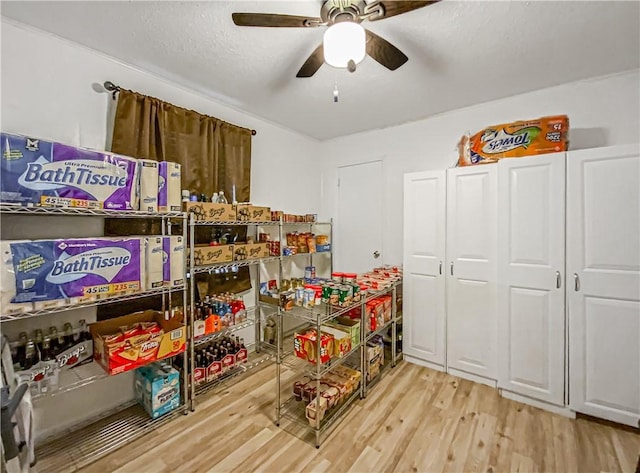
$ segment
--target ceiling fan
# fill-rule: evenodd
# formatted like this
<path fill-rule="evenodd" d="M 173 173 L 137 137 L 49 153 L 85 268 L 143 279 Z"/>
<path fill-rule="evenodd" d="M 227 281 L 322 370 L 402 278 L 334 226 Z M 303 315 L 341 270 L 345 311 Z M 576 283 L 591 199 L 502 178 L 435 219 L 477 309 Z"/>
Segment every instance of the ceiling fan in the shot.
<path fill-rule="evenodd" d="M 320 17 L 311 17 L 277 14 L 253 13 L 232 13 L 233 22 L 238 26 L 271 27 L 295 27 L 310 28 L 324 26 L 330 27 L 345 22 L 359 24 L 365 20 L 375 21 L 405 13 L 430 5 L 439 1 L 410 1 L 376 0 L 368 2 L 364 0 L 324 0 L 320 10 Z M 407 62 L 408 57 L 397 48 L 386 40 L 368 30 L 364 29 L 366 37 L 366 54 L 390 70 L 395 70 Z M 324 42 L 316 48 L 297 73 L 297 77 L 312 77 L 325 61 Z M 350 59 L 346 66 L 352 73 L 355 69 L 356 61 Z M 325 44 L 327 39 L 325 34 Z"/>

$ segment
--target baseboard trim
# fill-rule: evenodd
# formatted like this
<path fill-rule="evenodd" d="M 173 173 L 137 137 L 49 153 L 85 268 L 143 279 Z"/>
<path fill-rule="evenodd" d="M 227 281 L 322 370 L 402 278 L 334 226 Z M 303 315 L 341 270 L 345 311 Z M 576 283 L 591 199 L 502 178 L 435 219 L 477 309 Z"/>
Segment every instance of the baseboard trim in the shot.
<path fill-rule="evenodd" d="M 567 407 L 559 406 L 535 399 L 509 391 L 503 389 L 499 389 L 500 395 L 505 398 L 535 407 L 544 410 L 561 415 L 571 419 L 576 419 L 576 412 Z"/>
<path fill-rule="evenodd" d="M 433 363 L 413 357 L 405 353 L 403 356 L 404 360 L 410 363 L 417 364 L 415 365 L 426 367 L 434 370 L 443 372 L 445 371 L 444 366 Z"/>
<path fill-rule="evenodd" d="M 497 380 L 492 379 L 488 378 L 461 370 L 449 367 L 447 371 L 450 375 L 458 377 L 494 388 L 497 388 Z"/>

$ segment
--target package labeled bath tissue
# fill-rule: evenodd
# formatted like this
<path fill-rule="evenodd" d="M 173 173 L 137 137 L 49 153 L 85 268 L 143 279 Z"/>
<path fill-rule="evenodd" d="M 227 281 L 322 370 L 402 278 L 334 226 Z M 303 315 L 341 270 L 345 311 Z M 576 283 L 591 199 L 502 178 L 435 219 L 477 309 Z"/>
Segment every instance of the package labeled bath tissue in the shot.
<path fill-rule="evenodd" d="M 160 212 L 181 211 L 181 165 L 177 163 L 162 161 L 159 165 L 158 192 L 158 209 Z"/>
<path fill-rule="evenodd" d="M 107 296 L 120 293 L 140 290 L 142 282 L 141 277 L 142 273 L 141 262 L 143 247 L 139 238 L 96 238 L 94 239 L 74 239 L 42 240 L 18 243 L 11 243 L 10 248 L 13 258 L 13 268 L 15 275 L 16 295 L 11 302 L 18 303 L 66 299 L 90 295 Z"/>
<path fill-rule="evenodd" d="M 163 237 L 159 236 L 145 238 L 145 264 L 144 287 L 145 290 L 149 290 L 159 288 L 163 286 L 164 276 Z"/>
<path fill-rule="evenodd" d="M 138 209 L 138 164 L 136 159 L 109 153 L 78 148 L 44 140 L 17 135 L 2 133 L 0 137 L 1 145 L 0 168 L 0 202 L 27 205 L 35 205 L 120 210 L 131 210 Z"/>
<path fill-rule="evenodd" d="M 143 159 L 138 159 L 139 171 L 139 210 L 150 213 L 158 212 L 158 187 L 159 181 L 158 162 L 153 160 Z"/>
<path fill-rule="evenodd" d="M 22 241 L 4 241 L 0 242 L 0 312 L 4 315 L 15 315 L 34 310 L 33 303 L 13 303 L 11 302 L 16 295 L 15 276 L 13 268 L 13 256 L 11 252 L 10 244 L 27 242 L 27 239 Z"/>
<path fill-rule="evenodd" d="M 184 284 L 184 259 L 185 243 L 182 236 L 165 236 L 163 238 L 164 276 L 163 274 L 164 285 L 170 287 L 179 286 Z"/>

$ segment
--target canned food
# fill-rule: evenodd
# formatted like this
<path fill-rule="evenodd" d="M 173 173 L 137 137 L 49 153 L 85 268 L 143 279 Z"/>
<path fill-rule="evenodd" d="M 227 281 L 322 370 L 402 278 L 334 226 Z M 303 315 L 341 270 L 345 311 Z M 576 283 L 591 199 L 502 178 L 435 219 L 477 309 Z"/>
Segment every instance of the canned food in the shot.
<path fill-rule="evenodd" d="M 338 306 L 340 302 L 340 290 L 339 286 L 335 285 L 334 285 L 330 287 L 329 303 L 332 305 Z"/>
<path fill-rule="evenodd" d="M 343 276 L 343 282 L 346 283 L 355 283 L 357 276 L 357 274 L 355 273 L 344 273 Z"/>
<path fill-rule="evenodd" d="M 306 288 L 305 290 L 304 288 L 303 302 L 303 306 L 306 308 L 310 309 L 314 308 L 315 304 L 315 290 L 310 288 Z"/>
<path fill-rule="evenodd" d="M 339 304 L 341 307 L 345 307 L 351 304 L 353 299 L 353 288 L 348 285 L 341 285 L 340 287 L 339 300 Z"/>
<path fill-rule="evenodd" d="M 303 306 L 304 302 L 304 288 L 298 286 L 295 290 L 295 297 L 294 301 L 296 306 Z"/>
<path fill-rule="evenodd" d="M 322 286 L 318 285 L 311 285 L 311 290 L 312 288 L 315 292 L 315 305 L 320 305 L 322 298 Z"/>
<path fill-rule="evenodd" d="M 337 283 L 340 284 L 342 284 L 343 280 L 343 273 L 338 272 L 334 272 L 333 274 L 332 272 L 332 280 Z"/>
<path fill-rule="evenodd" d="M 359 284 L 351 284 L 353 293 L 353 302 L 355 303 L 360 302 L 361 299 L 360 286 Z"/>
<path fill-rule="evenodd" d="M 307 266 L 306 268 L 305 266 L 304 278 L 309 280 L 314 279 L 315 279 L 316 275 L 316 270 L 315 266 Z"/>
<path fill-rule="evenodd" d="M 321 301 L 324 303 L 328 303 L 330 298 L 331 293 L 332 285 L 331 285 L 327 283 L 322 286 L 322 294 Z"/>

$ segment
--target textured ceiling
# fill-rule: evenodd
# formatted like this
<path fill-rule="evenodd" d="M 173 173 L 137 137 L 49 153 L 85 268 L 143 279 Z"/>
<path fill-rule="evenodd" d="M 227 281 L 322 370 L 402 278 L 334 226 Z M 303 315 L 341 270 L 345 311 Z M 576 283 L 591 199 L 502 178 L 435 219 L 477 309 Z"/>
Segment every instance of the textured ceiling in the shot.
<path fill-rule="evenodd" d="M 230 17 L 233 11 L 280 13 L 319 16 L 321 1 L 149 2 L 2 2 L 2 15 L 98 50 L 128 63 L 189 86 L 226 103 L 320 140 L 425 118 L 441 112 L 570 81 L 637 68 L 640 64 L 640 3 L 603 1 L 443 2 L 396 17 L 362 25 L 393 43 L 409 57 L 408 63 L 392 73 L 368 57 L 353 74 L 324 65 L 312 78 L 297 79 L 296 72 L 322 39 L 324 28 L 251 28 L 234 26 Z M 336 80 L 340 91 L 340 103 L 333 104 L 333 90 Z"/>

